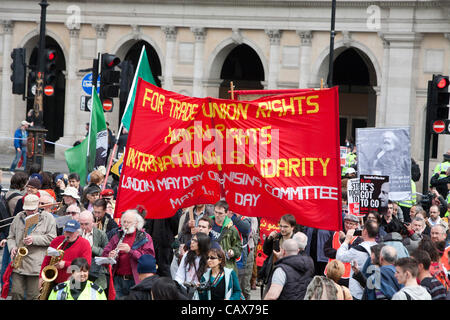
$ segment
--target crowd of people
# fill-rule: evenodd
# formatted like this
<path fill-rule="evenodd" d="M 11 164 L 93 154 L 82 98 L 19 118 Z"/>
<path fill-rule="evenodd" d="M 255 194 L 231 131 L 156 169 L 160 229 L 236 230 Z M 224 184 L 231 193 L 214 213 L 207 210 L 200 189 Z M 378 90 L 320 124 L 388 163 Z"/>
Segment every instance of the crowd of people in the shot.
<path fill-rule="evenodd" d="M 222 199 L 214 204 L 201 204 L 177 210 L 172 217 L 164 219 L 148 219 L 145 208 L 138 206 L 123 212 L 119 218 L 113 218 L 118 184 L 107 184 L 104 189 L 105 170 L 98 169 L 90 173 L 86 185 L 82 187 L 79 174 L 49 173 L 32 166 L 29 174 L 18 170 L 12 177 L 9 190 L 4 196 L 11 220 L 1 221 L 0 244 L 3 248 L 2 269 L 2 298 L 9 296 L 14 300 L 108 300 L 248 300 L 252 298 L 251 291 L 259 288 L 260 300 L 424 300 L 449 299 L 449 239 L 446 198 L 449 192 L 443 186 L 442 180 L 450 176 L 450 169 L 441 177 L 433 176 L 434 186 L 439 180 L 439 189 L 430 187 L 432 197 L 428 208 L 422 202 L 412 201 L 410 205 L 388 201 L 388 211 L 381 214 L 375 210 L 363 217 L 347 213 L 346 192 L 342 192 L 342 209 L 343 231 L 322 230 L 299 225 L 293 214 L 284 214 L 278 222 L 278 230 L 273 231 L 266 237 L 260 237 L 260 218 L 244 216 L 230 210 L 228 203 Z M 262 266 L 256 262 L 258 244 L 266 257 Z M 343 180 L 354 175 L 356 168 L 343 171 Z"/>

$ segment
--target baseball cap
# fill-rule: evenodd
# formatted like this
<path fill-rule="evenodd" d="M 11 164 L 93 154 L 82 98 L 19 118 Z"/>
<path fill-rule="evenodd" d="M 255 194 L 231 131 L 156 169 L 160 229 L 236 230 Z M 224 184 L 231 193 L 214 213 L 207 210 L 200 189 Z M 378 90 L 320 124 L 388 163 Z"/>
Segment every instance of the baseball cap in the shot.
<path fill-rule="evenodd" d="M 65 225 L 63 232 L 75 232 L 79 230 L 80 228 L 80 223 L 78 221 L 74 220 L 69 220 Z"/>
<path fill-rule="evenodd" d="M 33 194 L 28 194 L 24 199 L 23 210 L 35 210 L 38 208 L 39 204 L 39 197 Z"/>

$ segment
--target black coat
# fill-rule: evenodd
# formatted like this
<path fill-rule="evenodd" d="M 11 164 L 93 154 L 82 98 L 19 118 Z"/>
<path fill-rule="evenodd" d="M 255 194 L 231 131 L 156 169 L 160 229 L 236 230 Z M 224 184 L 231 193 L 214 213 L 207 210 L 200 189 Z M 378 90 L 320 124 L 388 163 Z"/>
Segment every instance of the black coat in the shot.
<path fill-rule="evenodd" d="M 153 275 L 155 276 L 151 276 L 144 279 L 138 284 L 130 288 L 130 290 L 129 295 L 123 298 L 123 300 L 152 300 L 151 295 L 151 289 L 155 281 L 159 279 L 159 275 Z"/>
<path fill-rule="evenodd" d="M 315 271 L 314 262 L 311 257 L 303 253 L 298 254 L 285 257 L 275 262 L 274 267 L 274 272 L 277 268 L 281 268 L 286 273 L 286 281 L 278 300 L 303 300 L 306 292 L 306 290 L 314 275 Z"/>

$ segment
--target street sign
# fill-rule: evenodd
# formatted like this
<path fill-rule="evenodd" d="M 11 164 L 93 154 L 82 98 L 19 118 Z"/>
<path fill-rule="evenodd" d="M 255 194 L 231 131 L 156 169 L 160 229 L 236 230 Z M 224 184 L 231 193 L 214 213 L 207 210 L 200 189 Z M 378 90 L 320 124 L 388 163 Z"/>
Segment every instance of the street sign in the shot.
<path fill-rule="evenodd" d="M 92 95 L 92 73 L 89 73 L 85 75 L 82 80 L 82 88 L 84 92 L 88 95 Z M 97 83 L 97 92 L 99 92 L 100 84 L 100 76 L 98 76 Z"/>
<path fill-rule="evenodd" d="M 82 95 L 81 97 L 80 106 L 80 110 L 83 111 L 91 111 L 92 105 L 92 101 L 91 96 L 86 96 Z"/>
<path fill-rule="evenodd" d="M 434 132 L 438 134 L 443 133 L 446 128 L 445 124 L 443 120 L 437 120 L 433 122 L 432 128 Z"/>
<path fill-rule="evenodd" d="M 54 90 L 53 86 L 49 85 L 48 85 L 44 87 L 44 94 L 47 96 L 53 96 L 54 92 Z"/>
<path fill-rule="evenodd" d="M 104 112 L 112 112 L 113 106 L 113 101 L 110 99 L 105 99 L 103 102 L 103 108 Z"/>

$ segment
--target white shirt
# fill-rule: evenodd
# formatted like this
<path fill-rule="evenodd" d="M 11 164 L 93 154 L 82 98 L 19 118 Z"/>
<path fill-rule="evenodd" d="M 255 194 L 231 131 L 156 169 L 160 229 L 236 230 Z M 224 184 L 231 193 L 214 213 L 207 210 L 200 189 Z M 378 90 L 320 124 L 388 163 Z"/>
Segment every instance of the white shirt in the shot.
<path fill-rule="evenodd" d="M 82 237 L 85 239 L 89 241 L 91 248 L 93 245 L 93 230 L 90 231 L 92 232 L 86 233 L 85 234 L 85 230 L 84 232 L 83 230 Z"/>
<path fill-rule="evenodd" d="M 183 256 L 179 266 L 174 280 L 178 282 L 179 284 L 184 286 L 184 282 L 190 283 L 199 284 L 200 282 L 198 278 L 197 279 L 196 271 L 199 267 L 200 257 L 198 256 L 196 257 L 195 262 L 195 268 L 193 267 L 188 268 L 190 267 L 186 264 L 187 251 Z"/>

